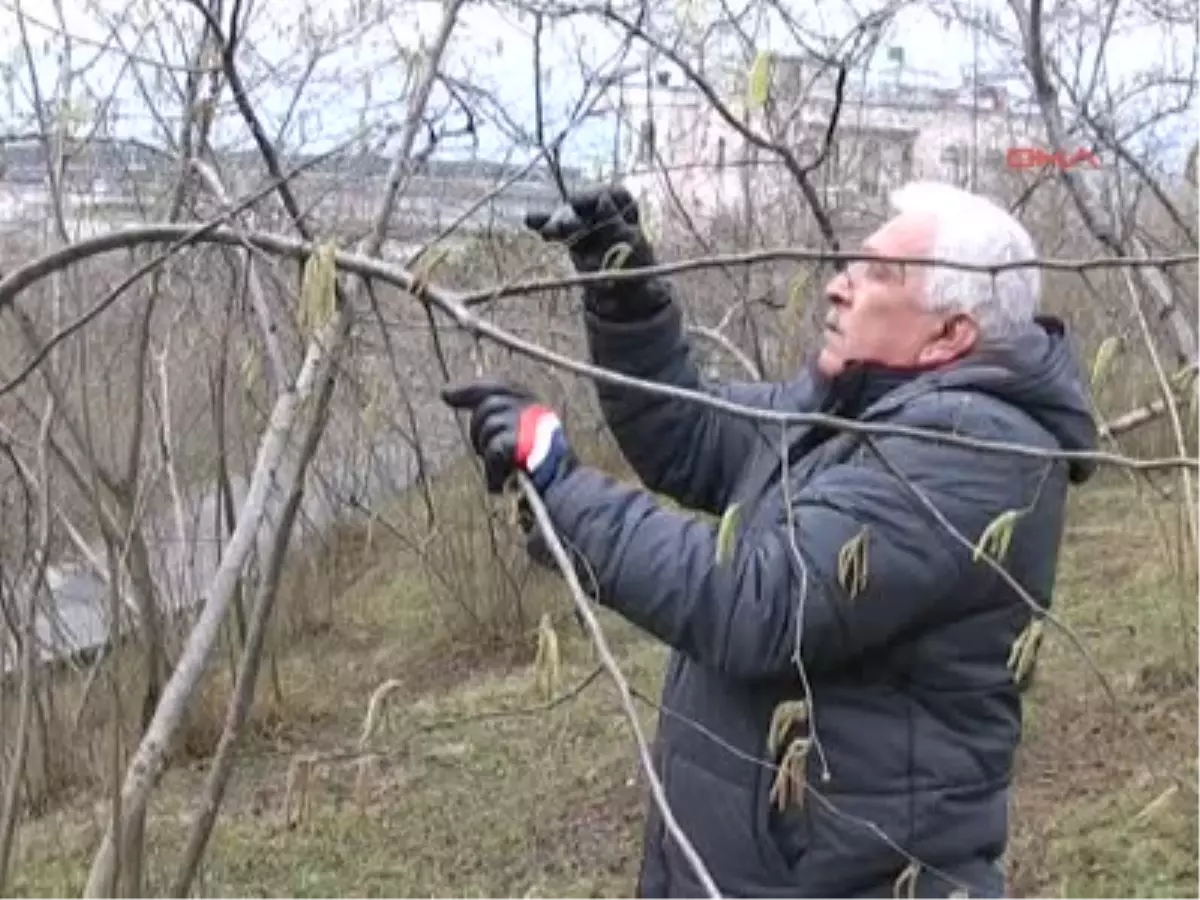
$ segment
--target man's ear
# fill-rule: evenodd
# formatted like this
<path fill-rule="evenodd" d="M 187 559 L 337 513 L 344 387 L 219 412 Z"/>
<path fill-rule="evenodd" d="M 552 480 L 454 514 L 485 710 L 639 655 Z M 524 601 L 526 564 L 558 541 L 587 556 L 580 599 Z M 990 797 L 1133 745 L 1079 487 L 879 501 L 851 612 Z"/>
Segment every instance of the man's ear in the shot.
<path fill-rule="evenodd" d="M 940 326 L 932 338 L 920 352 L 919 361 L 921 365 L 934 367 L 951 363 L 967 355 L 977 346 L 980 336 L 978 323 L 968 314 L 957 313 L 942 320 Z"/>

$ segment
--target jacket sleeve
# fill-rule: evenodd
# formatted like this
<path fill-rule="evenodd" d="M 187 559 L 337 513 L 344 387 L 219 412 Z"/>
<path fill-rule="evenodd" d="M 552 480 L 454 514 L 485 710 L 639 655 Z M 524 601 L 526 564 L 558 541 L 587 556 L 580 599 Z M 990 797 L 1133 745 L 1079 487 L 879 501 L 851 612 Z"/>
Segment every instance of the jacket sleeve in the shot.
<path fill-rule="evenodd" d="M 598 382 L 597 391 L 601 411 L 622 452 L 642 483 L 654 492 L 666 494 L 687 508 L 719 513 L 727 504 L 728 496 L 745 464 L 762 444 L 757 432 L 762 424 L 692 403 Z M 684 333 L 679 305 L 672 300 L 651 319 L 629 323 L 615 323 L 585 312 L 586 329 L 591 357 L 596 364 L 629 376 L 698 391 L 756 408 L 785 408 L 796 412 L 816 407 L 816 385 L 806 371 L 794 381 L 777 383 L 731 382 L 718 385 L 706 382 L 700 375 L 691 344 Z M 637 290 L 667 290 L 662 284 L 650 284 Z"/>
<path fill-rule="evenodd" d="M 651 496 L 592 470 L 580 468 L 550 488 L 545 499 L 557 529 L 587 564 L 597 600 L 697 662 L 738 678 L 774 677 L 792 669 L 796 645 L 809 672 L 834 669 L 888 644 L 906 629 L 947 613 L 947 597 L 962 596 L 958 575 L 970 564 L 970 553 L 939 525 L 897 477 L 879 464 L 845 465 L 829 469 L 793 493 L 789 515 L 782 510 L 778 521 L 737 538 L 727 559 L 716 560 L 717 526 L 659 507 Z M 995 493 L 1015 476 L 1012 459 L 904 438 L 886 438 L 876 444 L 888 459 L 902 460 L 903 475 L 974 542 L 987 523 L 1001 512 L 1007 495 Z M 839 555 L 845 547 L 859 547 L 865 557 L 864 582 L 852 596 L 839 576 Z"/>

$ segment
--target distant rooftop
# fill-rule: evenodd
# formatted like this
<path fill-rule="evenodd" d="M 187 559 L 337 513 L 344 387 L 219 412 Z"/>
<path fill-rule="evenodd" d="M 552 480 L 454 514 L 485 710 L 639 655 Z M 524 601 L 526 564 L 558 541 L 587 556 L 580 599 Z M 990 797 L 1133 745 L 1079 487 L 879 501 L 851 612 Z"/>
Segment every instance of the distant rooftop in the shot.
<path fill-rule="evenodd" d="M 86 142 L 68 142 L 64 149 L 65 168 L 69 172 L 87 172 L 91 174 L 126 174 L 130 172 L 143 172 L 166 168 L 172 162 L 165 152 L 143 142 L 100 138 Z M 16 184 L 42 183 L 47 172 L 46 144 L 35 138 L 23 136 L 15 139 L 0 139 L 0 186 L 5 183 Z"/>
<path fill-rule="evenodd" d="M 432 158 L 417 163 L 413 170 L 415 174 L 433 178 L 463 179 L 497 181 L 517 177 L 519 181 L 542 183 L 554 183 L 550 168 L 543 163 L 536 164 L 525 171 L 526 166 L 483 159 L 446 159 Z M 351 154 L 335 157 L 314 167 L 313 171 L 335 170 L 340 174 L 352 173 L 367 176 L 386 176 L 392 164 L 392 158 L 383 154 L 370 153 L 366 154 Z M 579 180 L 583 173 L 578 168 L 562 167 L 563 179 L 569 182 Z M 289 158 L 289 165 L 298 165 L 311 158 L 311 155 L 296 155 Z M 249 164 L 254 165 L 256 160 L 250 160 Z"/>
<path fill-rule="evenodd" d="M 1033 111 L 1034 105 L 1017 91 L 1009 78 L 981 73 L 973 90 L 970 78 L 955 84 L 934 72 L 904 63 L 893 66 L 876 65 L 866 72 L 860 67 L 850 71 L 845 83 L 844 98 L 847 103 L 925 109 L 970 108 L 977 98 L 980 111 L 998 110 L 1018 114 Z M 794 94 L 805 93 L 815 100 L 832 98 L 837 69 L 814 57 L 798 54 L 776 54 L 772 64 L 772 80 L 777 91 Z M 643 75 L 634 76 L 622 83 L 625 91 L 639 92 L 649 89 L 660 96 L 683 97 L 699 93 L 693 84 L 678 70 L 664 66 L 647 78 Z M 715 89 L 728 96 L 738 95 L 743 89 L 747 74 L 740 65 L 730 68 L 722 61 L 714 61 L 708 79 Z"/>
<path fill-rule="evenodd" d="M 97 138 L 89 141 L 72 143 L 65 151 L 67 171 L 118 179 L 133 173 L 174 172 L 176 163 L 166 151 L 143 142 L 125 139 Z M 541 185 L 554 183 L 550 171 L 543 161 L 530 167 L 484 159 L 449 159 L 436 157 L 417 163 L 414 174 L 433 179 L 501 181 L 514 178 L 517 184 Z M 0 135 L 0 183 L 42 183 L 47 164 L 44 142 L 28 137 L 6 140 Z M 382 153 L 347 152 L 333 157 L 314 166 L 311 171 L 361 177 L 385 177 L 391 166 L 393 157 Z M 258 151 L 246 150 L 220 154 L 222 167 L 244 171 L 265 168 Z M 314 158 L 316 154 L 294 153 L 283 155 L 280 161 L 286 171 Z M 582 170 L 564 166 L 562 172 L 565 182 L 578 182 L 582 177 Z"/>

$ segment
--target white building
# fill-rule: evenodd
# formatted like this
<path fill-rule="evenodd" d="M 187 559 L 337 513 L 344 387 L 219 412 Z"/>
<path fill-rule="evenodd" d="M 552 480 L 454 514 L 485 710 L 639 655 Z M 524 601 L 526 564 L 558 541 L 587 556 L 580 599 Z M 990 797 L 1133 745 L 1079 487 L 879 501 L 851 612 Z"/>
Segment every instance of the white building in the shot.
<path fill-rule="evenodd" d="M 837 97 L 834 73 L 799 58 L 776 58 L 772 69 L 771 108 L 746 114 L 745 88 L 720 90 L 724 114 L 690 82 L 664 69 L 648 84 L 624 85 L 620 104 L 623 111 L 617 169 L 661 228 L 673 228 L 688 219 L 699 229 L 726 217 L 733 223 L 746 217 L 748 199 L 756 222 L 805 209 L 796 179 L 776 153 L 747 141 L 729 117 L 745 122 L 756 132 L 790 149 L 801 167 L 813 167 L 809 176 L 823 203 L 842 224 L 881 211 L 888 188 L 911 179 L 943 180 L 984 191 L 999 190 L 1011 176 L 1004 157 L 1009 146 L 1042 145 L 1036 111 L 1014 108 L 1001 88 L 980 85 L 978 89 L 949 89 L 923 83 L 911 72 L 888 83 L 864 84 L 860 75 L 846 78 L 835 136 L 824 159 L 819 159 Z M 724 79 L 732 87 L 745 78 Z"/>

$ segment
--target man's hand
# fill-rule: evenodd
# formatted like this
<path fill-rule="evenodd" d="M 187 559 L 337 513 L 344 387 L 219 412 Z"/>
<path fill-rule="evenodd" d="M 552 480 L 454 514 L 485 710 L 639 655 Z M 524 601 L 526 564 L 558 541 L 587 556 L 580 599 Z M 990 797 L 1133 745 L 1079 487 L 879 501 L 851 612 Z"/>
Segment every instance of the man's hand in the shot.
<path fill-rule="evenodd" d="M 577 193 L 551 213 L 528 212 L 524 223 L 547 241 L 566 245 L 577 272 L 588 273 L 604 270 L 635 269 L 655 265 L 654 254 L 641 229 L 638 206 L 628 190 L 620 186 L 605 186 Z M 595 314 L 613 320 L 628 320 L 651 316 L 665 305 L 668 299 L 665 291 L 641 291 L 638 285 L 628 282 L 613 283 L 584 290 L 586 303 Z"/>
<path fill-rule="evenodd" d="M 557 415 L 522 388 L 497 381 L 485 379 L 443 389 L 442 398 L 451 408 L 471 411 L 469 434 L 474 450 L 483 459 L 488 491 L 499 494 L 510 476 L 517 470 L 526 472 L 539 492 L 543 492 L 576 464 L 576 459 L 567 441 L 563 427 Z"/>
<path fill-rule="evenodd" d="M 576 193 L 551 213 L 533 211 L 526 214 L 524 224 L 547 241 L 565 244 L 575 266 L 580 272 L 594 272 L 604 268 L 635 268 L 654 264 L 654 256 L 640 228 L 638 206 L 628 190 L 620 186 L 607 186 Z M 622 243 L 629 246 L 628 252 L 619 254 L 617 249 Z"/>

